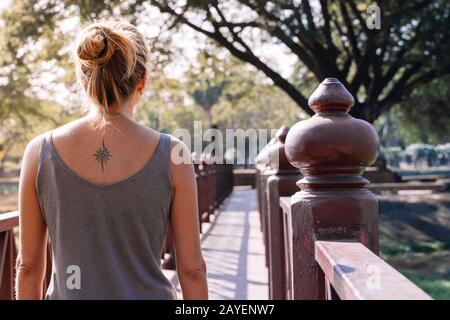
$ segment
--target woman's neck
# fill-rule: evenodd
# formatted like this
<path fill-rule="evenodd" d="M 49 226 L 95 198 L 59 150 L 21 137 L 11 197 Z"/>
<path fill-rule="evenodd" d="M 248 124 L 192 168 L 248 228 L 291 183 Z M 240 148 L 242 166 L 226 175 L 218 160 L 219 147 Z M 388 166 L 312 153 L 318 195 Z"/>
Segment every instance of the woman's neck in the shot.
<path fill-rule="evenodd" d="M 116 108 L 114 108 L 114 111 L 109 112 L 105 115 L 108 116 L 112 116 L 121 115 L 126 117 L 130 119 L 132 119 L 134 108 L 134 106 L 130 104 L 125 103 L 120 106 Z"/>
<path fill-rule="evenodd" d="M 113 120 L 119 116 L 127 118 L 131 121 L 133 117 L 134 105 L 133 105 L 129 103 L 124 103 L 119 106 L 118 105 L 112 106 L 110 107 L 108 112 L 104 112 L 100 111 L 96 108 L 95 109 L 91 109 L 88 115 L 95 118 L 103 118 L 108 121 L 112 121 Z"/>
<path fill-rule="evenodd" d="M 111 129 L 116 132 L 120 127 L 128 125 L 135 122 L 132 117 L 133 113 L 133 106 L 129 106 L 124 104 L 119 108 L 115 108 L 110 111 L 106 113 L 102 114 L 97 110 L 95 111 L 93 110 L 86 115 L 86 118 L 90 124 L 95 130 L 100 129 L 104 134 Z"/>

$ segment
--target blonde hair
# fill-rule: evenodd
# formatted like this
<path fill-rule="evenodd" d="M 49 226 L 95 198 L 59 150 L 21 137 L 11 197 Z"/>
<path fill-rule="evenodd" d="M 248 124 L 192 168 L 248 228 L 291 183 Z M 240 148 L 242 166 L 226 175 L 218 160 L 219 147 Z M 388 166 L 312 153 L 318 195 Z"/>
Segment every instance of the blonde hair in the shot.
<path fill-rule="evenodd" d="M 74 55 L 77 78 L 84 90 L 97 107 L 103 120 L 110 113 L 116 113 L 120 104 L 127 100 L 134 91 L 139 81 L 145 77 L 147 69 L 148 52 L 142 35 L 135 26 L 123 21 L 107 20 L 101 20 L 87 26 L 81 33 Z"/>

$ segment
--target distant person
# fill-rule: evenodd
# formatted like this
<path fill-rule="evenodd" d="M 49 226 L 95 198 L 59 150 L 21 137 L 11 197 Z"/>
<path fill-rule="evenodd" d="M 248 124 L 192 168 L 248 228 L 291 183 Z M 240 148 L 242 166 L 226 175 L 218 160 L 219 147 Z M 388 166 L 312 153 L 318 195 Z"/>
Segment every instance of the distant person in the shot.
<path fill-rule="evenodd" d="M 32 140 L 25 150 L 19 188 L 20 234 L 20 250 L 17 265 L 17 298 L 23 299 L 176 299 L 176 292 L 161 270 L 161 256 L 166 229 L 170 221 L 175 244 L 177 270 L 184 299 L 207 299 L 206 269 L 200 246 L 195 175 L 188 148 L 170 136 L 139 124 L 132 119 L 133 111 L 146 86 L 148 52 L 142 35 L 135 27 L 125 22 L 106 20 L 87 26 L 82 32 L 74 54 L 77 76 L 81 86 L 95 107 L 89 114 Z M 46 266 L 46 249 L 48 234 L 51 242 L 53 261 L 51 282 L 47 291 L 43 293 L 43 283 Z M 174 161 L 170 151 L 176 147 L 188 161 Z"/>

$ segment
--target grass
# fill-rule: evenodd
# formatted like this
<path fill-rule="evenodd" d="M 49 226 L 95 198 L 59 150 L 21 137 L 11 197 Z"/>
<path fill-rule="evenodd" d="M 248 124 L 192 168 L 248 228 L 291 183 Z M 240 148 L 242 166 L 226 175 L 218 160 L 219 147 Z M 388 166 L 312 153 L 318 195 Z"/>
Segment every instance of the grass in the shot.
<path fill-rule="evenodd" d="M 407 254 L 412 252 L 429 253 L 433 253 L 442 250 L 450 250 L 450 243 L 446 243 L 438 241 L 424 241 L 415 243 L 407 244 L 398 244 L 391 241 L 382 241 L 380 248 L 381 253 L 385 256 L 385 259 L 395 255 L 403 254 Z"/>
<path fill-rule="evenodd" d="M 408 244 L 402 244 L 382 238 L 380 247 L 381 257 L 394 267 L 428 294 L 434 299 L 439 300 L 450 300 L 450 272 L 448 264 L 450 253 L 450 243 L 446 243 L 438 241 L 426 241 Z"/>
<path fill-rule="evenodd" d="M 404 275 L 432 297 L 437 300 L 450 300 L 450 280 L 442 279 L 438 279 L 430 277 L 423 276 L 413 272 L 403 272 Z"/>

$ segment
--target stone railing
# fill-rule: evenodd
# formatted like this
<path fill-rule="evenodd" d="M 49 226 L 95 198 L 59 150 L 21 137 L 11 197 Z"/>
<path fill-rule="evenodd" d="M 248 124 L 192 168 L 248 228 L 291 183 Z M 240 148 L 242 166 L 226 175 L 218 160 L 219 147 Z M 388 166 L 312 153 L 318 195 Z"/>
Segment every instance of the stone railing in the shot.
<path fill-rule="evenodd" d="M 14 299 L 14 286 L 15 268 L 15 264 L 17 253 L 17 249 L 14 236 L 14 228 L 18 226 L 19 220 L 18 211 L 0 214 L 0 300 L 10 300 Z"/>
<path fill-rule="evenodd" d="M 337 79 L 329 78 L 322 82 L 309 99 L 309 105 L 317 114 L 311 118 L 294 124 L 291 129 L 283 127 L 275 137 L 257 157 L 258 170 L 256 179 L 262 226 L 266 246 L 267 264 L 269 268 L 270 298 L 277 299 L 431 299 L 423 291 L 378 257 L 379 247 L 378 203 L 376 196 L 366 188 L 368 181 L 362 177 L 364 168 L 376 160 L 378 148 L 378 137 L 372 126 L 367 122 L 353 118 L 348 113 L 354 101 L 353 97 Z"/>

